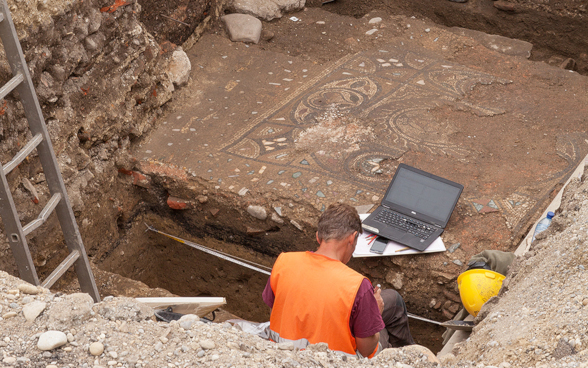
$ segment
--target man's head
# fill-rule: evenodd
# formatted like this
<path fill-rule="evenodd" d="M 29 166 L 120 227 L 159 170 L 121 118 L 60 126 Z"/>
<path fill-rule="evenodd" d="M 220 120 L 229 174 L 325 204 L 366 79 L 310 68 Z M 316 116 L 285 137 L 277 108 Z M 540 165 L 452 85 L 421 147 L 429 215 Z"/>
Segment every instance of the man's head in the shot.
<path fill-rule="evenodd" d="M 331 240 L 341 240 L 356 232 L 361 235 L 362 231 L 361 221 L 355 208 L 349 205 L 341 203 L 334 203 L 327 208 L 320 217 L 317 226 L 317 239 L 319 242 Z"/>

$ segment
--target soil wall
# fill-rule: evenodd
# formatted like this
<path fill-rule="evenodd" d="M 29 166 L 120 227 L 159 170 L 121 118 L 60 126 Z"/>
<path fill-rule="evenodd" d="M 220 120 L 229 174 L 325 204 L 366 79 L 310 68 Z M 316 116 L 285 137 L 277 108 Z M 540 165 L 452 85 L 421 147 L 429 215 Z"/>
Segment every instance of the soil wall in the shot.
<path fill-rule="evenodd" d="M 170 72 L 170 58 L 178 46 L 167 39 L 173 36 L 161 31 L 156 39 L 151 33 L 153 23 L 141 23 L 144 6 L 154 6 L 147 1 L 85 0 L 81 1 L 63 0 L 48 1 L 27 0 L 9 1 L 9 5 L 18 34 L 74 211 L 87 249 L 97 249 L 117 241 L 119 234 L 117 222 L 123 209 L 122 204 L 113 201 L 120 189 L 117 183 L 118 169 L 128 163 L 128 149 L 152 127 L 166 102 L 170 100 L 175 89 Z M 40 164 L 34 152 L 7 177 L 23 225 L 35 218 L 50 197 Z M 31 137 L 20 101 L 13 93 L 0 103 L 0 161 L 6 164 Z M 57 220 L 53 214 L 48 222 L 28 237 L 29 246 L 41 278 L 66 256 Z M 199 36 L 207 24 L 220 14 L 224 1 L 202 1 L 193 1 L 203 12 L 191 21 L 194 26 L 173 41 L 180 42 Z M 0 269 L 16 274 L 16 269 L 10 248 L 3 238 L 0 244 Z M 3 52 L 0 58 L 0 80 L 6 83 L 12 76 Z M 32 182 L 38 198 L 23 185 L 26 180 Z M 182 7 L 179 1 L 174 10 Z"/>

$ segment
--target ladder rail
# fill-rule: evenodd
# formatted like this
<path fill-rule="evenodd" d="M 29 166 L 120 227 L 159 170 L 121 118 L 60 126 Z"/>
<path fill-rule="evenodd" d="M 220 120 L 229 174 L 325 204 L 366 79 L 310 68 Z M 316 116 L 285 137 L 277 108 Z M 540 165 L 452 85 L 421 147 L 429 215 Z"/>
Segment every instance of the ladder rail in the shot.
<path fill-rule="evenodd" d="M 12 197 L 9 193 L 10 189 L 2 169 L 0 175 L 0 215 L 3 219 L 5 232 L 14 257 L 15 259 L 20 278 L 34 285 L 38 285 L 39 281 L 30 251 L 26 242 L 26 238 L 23 233 L 22 226 L 18 220 L 18 214 Z"/>
<path fill-rule="evenodd" d="M 55 211 L 57 215 L 67 247 L 71 253 L 77 250 L 81 253 L 73 265 L 78 276 L 82 291 L 90 294 L 97 303 L 100 299 L 99 294 L 83 243 L 61 174 L 37 97 L 15 28 L 9 10 L 6 0 L 1 0 L 0 5 L 4 20 L 0 21 L 0 35 L 13 76 L 22 74 L 25 79 L 14 88 L 19 94 L 29 126 L 34 137 L 40 134 L 43 139 L 36 148 L 45 176 L 46 181 L 52 196 L 57 193 L 61 193 L 62 197 L 55 207 Z M 26 239 L 21 240 L 26 246 Z M 15 208 L 13 212 L 18 217 Z M 22 226 L 19 233 L 22 234 Z M 35 284 L 39 284 L 37 279 Z"/>

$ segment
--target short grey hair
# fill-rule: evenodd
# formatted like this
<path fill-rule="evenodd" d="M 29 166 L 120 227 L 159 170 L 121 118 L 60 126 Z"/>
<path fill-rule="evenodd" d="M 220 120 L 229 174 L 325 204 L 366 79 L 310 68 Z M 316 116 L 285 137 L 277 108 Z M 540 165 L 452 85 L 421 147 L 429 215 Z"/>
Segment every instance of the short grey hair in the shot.
<path fill-rule="evenodd" d="M 320 241 L 325 241 L 333 239 L 337 240 L 341 240 L 356 231 L 360 234 L 362 233 L 361 221 L 357 211 L 354 207 L 343 203 L 336 203 L 330 205 L 322 214 L 319 219 L 317 227 L 317 234 Z"/>

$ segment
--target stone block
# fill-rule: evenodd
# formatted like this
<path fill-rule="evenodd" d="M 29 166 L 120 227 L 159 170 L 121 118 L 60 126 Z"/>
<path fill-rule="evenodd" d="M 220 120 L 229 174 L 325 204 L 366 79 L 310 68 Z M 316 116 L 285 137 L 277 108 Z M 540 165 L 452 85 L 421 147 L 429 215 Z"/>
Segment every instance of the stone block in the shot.
<path fill-rule="evenodd" d="M 229 9 L 236 13 L 249 14 L 267 21 L 270 21 L 276 18 L 281 18 L 286 13 L 301 10 L 305 7 L 306 0 L 233 0 L 228 6 Z"/>
<path fill-rule="evenodd" d="M 170 62 L 168 66 L 168 73 L 172 82 L 177 86 L 185 85 L 188 82 L 191 70 L 191 64 L 189 59 L 186 53 L 180 47 L 173 51 L 173 53 Z"/>
<path fill-rule="evenodd" d="M 260 20 L 250 15 L 244 14 L 230 14 L 222 17 L 221 19 L 225 25 L 231 41 L 236 42 L 248 42 L 257 44 L 260 39 L 262 28 L 262 24 Z"/>

